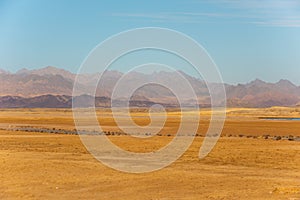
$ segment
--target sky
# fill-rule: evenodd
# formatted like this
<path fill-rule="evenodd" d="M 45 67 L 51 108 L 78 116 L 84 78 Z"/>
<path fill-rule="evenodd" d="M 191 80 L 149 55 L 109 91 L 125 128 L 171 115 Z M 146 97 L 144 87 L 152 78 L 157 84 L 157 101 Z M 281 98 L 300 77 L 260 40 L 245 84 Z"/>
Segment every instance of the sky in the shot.
<path fill-rule="evenodd" d="M 34 69 L 49 66 L 53 66 L 76 72 L 81 64 L 92 49 L 107 38 L 120 32 L 135 28 L 150 27 L 159 27 L 171 29 L 181 32 L 191 37 L 204 47 L 218 67 L 225 82 L 233 84 L 249 82 L 257 78 L 270 82 L 276 82 L 281 79 L 287 79 L 300 86 L 300 1 L 260 1 L 256 0 L 246 1 L 213 0 L 209 1 L 189 0 L 154 0 L 150 1 L 132 0 L 123 1 L 109 0 L 105 1 L 53 0 L 0 0 L 0 68 L 9 71 L 14 72 L 22 68 Z M 183 64 L 179 69 L 191 73 Z"/>

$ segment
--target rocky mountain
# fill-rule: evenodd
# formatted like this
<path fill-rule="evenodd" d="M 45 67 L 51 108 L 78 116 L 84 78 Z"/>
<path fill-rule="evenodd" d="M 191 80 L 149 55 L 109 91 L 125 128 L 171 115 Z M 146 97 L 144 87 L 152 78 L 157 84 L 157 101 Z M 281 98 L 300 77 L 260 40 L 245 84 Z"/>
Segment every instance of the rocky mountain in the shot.
<path fill-rule="evenodd" d="M 15 73 L 10 73 L 0 69 L 0 107 L 71 107 L 73 87 L 76 75 L 65 70 L 52 67 L 44 67 L 46 68 L 32 70 L 22 69 Z M 259 107 L 282 106 L 294 106 L 300 103 L 300 88 L 287 80 L 281 80 L 276 83 L 268 83 L 257 79 L 249 83 L 234 85 L 225 84 L 227 99 L 227 105 L 230 107 Z M 188 81 L 196 93 L 198 104 L 205 107 L 210 105 L 210 96 L 208 90 L 204 81 L 188 75 L 183 72 L 168 72 L 163 71 L 150 74 L 145 74 L 138 72 L 131 72 L 125 76 L 124 81 L 129 88 L 138 85 L 144 80 L 151 82 L 161 82 L 167 84 L 176 85 L 178 90 L 184 98 L 184 106 L 190 106 L 196 103 L 195 100 L 191 99 L 188 93 L 181 83 L 181 79 L 178 73 Z M 176 96 L 168 89 L 162 86 L 155 84 L 149 84 L 141 87 L 135 92 L 130 102 L 130 106 L 149 106 L 158 103 L 171 107 L 178 106 L 178 102 Z M 102 78 L 96 90 L 96 106 L 105 107 L 111 106 L 110 102 L 113 89 L 116 84 L 121 78 L 123 74 L 117 71 L 106 71 L 101 74 Z M 98 78 L 100 74 L 81 74 L 77 76 L 78 85 L 78 93 L 74 94 L 74 101 L 80 102 L 80 106 L 86 107 L 91 106 L 93 90 L 93 85 L 97 84 Z M 120 95 L 118 99 L 113 99 L 114 105 L 121 106 L 125 106 L 125 101 Z M 220 84 L 216 83 L 214 85 L 216 93 L 221 89 Z"/>
<path fill-rule="evenodd" d="M 48 66 L 47 67 L 39 69 L 29 70 L 25 68 L 24 68 L 16 72 L 16 74 L 25 75 L 30 75 L 30 74 L 42 76 L 54 75 L 59 75 L 65 78 L 70 80 L 74 80 L 76 76 L 76 75 L 70 72 L 63 69 L 55 68 L 57 67 Z"/>
<path fill-rule="evenodd" d="M 300 87 L 296 86 L 287 80 L 281 80 L 276 83 L 268 83 L 257 79 L 247 84 L 239 84 L 236 86 L 227 86 L 226 91 L 228 102 L 227 101 L 228 106 L 253 107 L 260 107 L 283 106 L 295 106 L 299 102 L 300 96 Z"/>
<path fill-rule="evenodd" d="M 44 76 L 33 74 L 0 74 L 0 92 L 1 96 L 7 95 L 16 96 L 29 97 L 50 94 L 56 94 L 65 95 L 63 94 L 69 95 L 72 93 L 73 83 L 71 80 L 67 79 L 60 75 L 42 75 Z"/>

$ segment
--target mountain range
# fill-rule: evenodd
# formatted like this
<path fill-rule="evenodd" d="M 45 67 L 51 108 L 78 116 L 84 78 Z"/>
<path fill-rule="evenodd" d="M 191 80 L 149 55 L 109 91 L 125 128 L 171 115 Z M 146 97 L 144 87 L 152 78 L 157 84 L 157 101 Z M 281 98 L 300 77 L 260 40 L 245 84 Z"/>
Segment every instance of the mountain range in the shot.
<path fill-rule="evenodd" d="M 97 87 L 96 92 L 95 104 L 99 107 L 111 107 L 111 97 L 114 86 L 123 74 L 117 71 L 107 71 L 103 72 L 101 81 L 97 84 L 98 78 L 101 73 L 81 74 L 77 76 L 78 86 L 78 92 L 72 96 L 73 86 L 76 76 L 75 74 L 63 69 L 49 66 L 44 68 L 31 70 L 25 69 L 21 69 L 15 73 L 11 73 L 4 70 L 0 70 L 0 108 L 7 108 L 40 107 L 60 108 L 72 106 L 72 100 L 81 103 L 77 104 L 83 107 L 93 106 L 93 88 L 92 86 L 96 84 L 102 87 Z M 227 97 L 227 107 L 260 107 L 283 106 L 295 106 L 299 104 L 300 100 L 300 87 L 295 85 L 287 80 L 281 80 L 276 83 L 268 83 L 258 79 L 249 83 L 233 85 L 225 84 L 225 88 Z M 155 84 L 149 84 L 138 89 L 131 98 L 130 103 L 131 106 L 144 107 L 159 103 L 167 107 L 175 107 L 179 106 L 176 96 L 168 89 Z M 146 74 L 138 72 L 129 72 L 124 80 L 128 86 L 133 86 L 137 85 L 143 80 L 164 82 L 169 84 L 180 83 L 177 72 L 171 72 L 161 71 L 150 74 Z M 179 72 L 192 86 L 197 96 L 197 103 L 202 107 L 206 107 L 210 106 L 210 96 L 205 82 L 180 71 Z M 195 100 L 190 99 L 189 94 L 181 84 L 177 84 L 176 87 L 184 98 L 183 105 L 188 107 L 195 104 Z M 114 105 L 121 106 L 126 106 L 126 102 L 120 95 L 119 99 L 113 100 Z M 219 83 L 213 83 L 215 90 L 217 93 L 221 85 Z"/>

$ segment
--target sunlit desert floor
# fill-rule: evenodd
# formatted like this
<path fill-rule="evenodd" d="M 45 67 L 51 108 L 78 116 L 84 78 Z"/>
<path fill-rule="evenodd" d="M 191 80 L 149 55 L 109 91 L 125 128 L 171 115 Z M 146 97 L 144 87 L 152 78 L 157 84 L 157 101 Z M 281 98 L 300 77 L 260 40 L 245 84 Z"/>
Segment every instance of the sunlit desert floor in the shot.
<path fill-rule="evenodd" d="M 117 171 L 105 166 L 91 156 L 82 143 L 78 135 L 74 135 L 21 131 L 15 131 L 10 127 L 25 126 L 54 128 L 64 130 L 74 130 L 74 125 L 71 110 L 59 109 L 5 109 L 0 111 L 0 184 L 0 199 L 140 199 L 260 199 L 300 199 L 300 141 L 295 140 L 300 136 L 300 121 L 272 120 L 264 120 L 259 117 L 300 117 L 300 108 L 274 108 L 270 109 L 228 109 L 226 121 L 222 136 L 213 150 L 208 156 L 200 160 L 198 155 L 203 139 L 209 123 L 210 110 L 203 110 L 199 129 L 192 145 L 181 158 L 169 166 L 161 170 L 149 173 L 139 174 L 131 174 Z M 110 135 L 109 137 L 112 142 L 127 150 L 135 152 L 145 152 L 160 148 L 172 140 L 172 134 L 176 131 L 179 122 L 178 111 L 171 110 L 164 128 L 161 132 L 161 136 L 155 136 L 149 139 L 134 139 L 125 135 Z M 101 116 L 100 123 L 104 128 L 106 132 L 111 131 L 116 133 L 120 131 L 113 122 L 110 110 L 98 110 Z M 149 120 L 144 110 L 134 110 L 132 115 L 136 123 L 147 126 Z M 285 139 L 275 140 L 273 136 L 292 137 L 292 140 Z M 198 113 L 189 111 L 192 116 Z M 265 139 L 266 134 L 270 137 Z"/>

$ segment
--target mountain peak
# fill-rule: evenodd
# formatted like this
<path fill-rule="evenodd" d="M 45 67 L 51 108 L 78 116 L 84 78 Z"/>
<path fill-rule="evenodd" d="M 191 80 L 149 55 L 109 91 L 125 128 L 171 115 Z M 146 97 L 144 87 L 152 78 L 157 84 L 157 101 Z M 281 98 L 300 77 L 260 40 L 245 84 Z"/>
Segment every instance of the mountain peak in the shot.
<path fill-rule="evenodd" d="M 263 85 L 261 84 L 265 84 L 267 83 L 263 81 L 257 78 L 257 79 L 254 80 L 249 83 L 248 85 L 252 86 Z"/>
<path fill-rule="evenodd" d="M 286 87 L 284 88 L 288 87 L 292 88 L 296 88 L 298 86 L 296 86 L 291 82 L 290 81 L 285 79 L 282 79 L 280 80 L 275 84 L 281 87 Z"/>
<path fill-rule="evenodd" d="M 40 69 L 31 70 L 33 71 L 31 72 L 37 72 L 47 74 L 58 74 L 62 72 L 66 72 L 71 73 L 63 69 L 57 68 L 52 66 L 48 66 Z"/>
<path fill-rule="evenodd" d="M 46 69 L 59 69 L 53 66 L 47 66 L 43 68 Z"/>
<path fill-rule="evenodd" d="M 0 70 L 0 74 L 9 74 L 9 72 L 5 70 L 1 69 Z"/>
<path fill-rule="evenodd" d="M 281 84 L 294 84 L 289 81 L 290 80 L 285 79 L 281 79 L 276 83 Z"/>
<path fill-rule="evenodd" d="M 65 71 L 67 70 L 56 68 L 58 67 L 50 66 L 46 66 L 46 67 L 39 69 L 36 70 L 50 71 L 61 71 L 61 70 Z"/>
<path fill-rule="evenodd" d="M 255 83 L 266 83 L 260 79 L 257 78 L 253 81 L 251 82 Z"/>
<path fill-rule="evenodd" d="M 26 68 L 23 68 L 19 70 L 15 73 L 18 74 L 27 74 L 31 71 Z"/>
<path fill-rule="evenodd" d="M 57 68 L 52 66 L 48 66 L 40 69 L 36 69 L 29 71 L 33 74 L 35 74 L 43 76 L 44 75 L 60 75 L 68 79 L 69 79 L 73 80 L 75 77 L 75 75 L 68 71 L 64 69 Z"/>

